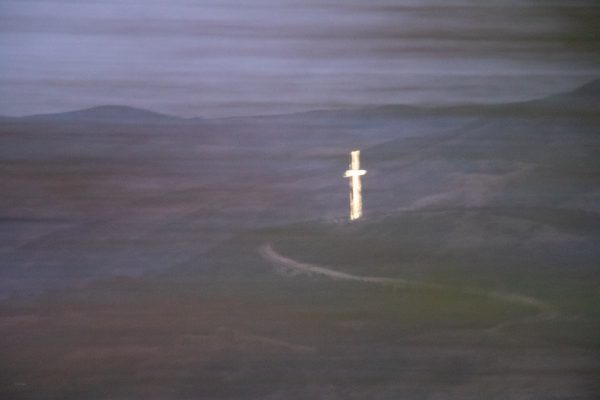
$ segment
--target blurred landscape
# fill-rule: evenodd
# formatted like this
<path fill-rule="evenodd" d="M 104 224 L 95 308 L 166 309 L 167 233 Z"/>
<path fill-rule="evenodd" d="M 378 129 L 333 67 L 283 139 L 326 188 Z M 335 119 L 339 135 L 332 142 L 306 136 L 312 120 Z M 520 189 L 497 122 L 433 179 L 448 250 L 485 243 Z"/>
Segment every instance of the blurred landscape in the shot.
<path fill-rule="evenodd" d="M 600 79 L 573 90 L 529 101 L 495 104 L 436 106 L 375 106 L 256 117 L 216 118 L 183 118 L 122 106 L 103 106 L 65 113 L 0 118 L 0 384 L 1 399 L 596 399 L 600 390 Z M 352 223 L 347 220 L 348 187 L 342 176 L 354 148 L 362 151 L 365 218 Z"/>

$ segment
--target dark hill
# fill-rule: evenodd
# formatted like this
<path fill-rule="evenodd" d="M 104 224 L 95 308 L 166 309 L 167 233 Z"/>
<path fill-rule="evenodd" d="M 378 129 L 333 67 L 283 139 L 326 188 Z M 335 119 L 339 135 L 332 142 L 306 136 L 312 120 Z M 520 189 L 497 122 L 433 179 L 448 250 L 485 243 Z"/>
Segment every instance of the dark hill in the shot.
<path fill-rule="evenodd" d="M 131 123 L 150 122 L 154 123 L 183 121 L 186 119 L 127 106 L 107 105 L 80 110 L 54 114 L 42 114 L 23 117 L 24 119 L 33 120 L 70 121 L 103 122 L 124 122 Z"/>
<path fill-rule="evenodd" d="M 575 106 L 589 108 L 600 109 L 600 79 L 597 79 L 566 93 L 553 95 L 539 100 L 535 100 L 529 103 L 544 105 L 543 104 L 549 105 L 552 104 L 565 106 L 567 107 L 571 107 Z"/>

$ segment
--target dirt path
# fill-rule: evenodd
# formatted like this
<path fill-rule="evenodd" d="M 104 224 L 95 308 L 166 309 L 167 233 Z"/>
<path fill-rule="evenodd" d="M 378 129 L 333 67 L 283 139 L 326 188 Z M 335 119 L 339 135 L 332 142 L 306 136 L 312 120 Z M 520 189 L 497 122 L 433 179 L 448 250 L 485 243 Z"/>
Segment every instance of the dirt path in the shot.
<path fill-rule="evenodd" d="M 269 242 L 259 247 L 258 251 L 261 256 L 276 266 L 302 273 L 322 275 L 335 280 L 342 280 L 362 282 L 384 286 L 405 288 L 409 287 L 418 288 L 425 288 L 456 291 L 467 294 L 481 296 L 508 303 L 521 305 L 535 309 L 539 312 L 532 316 L 505 321 L 487 330 L 492 332 L 515 325 L 547 320 L 556 318 L 559 314 L 556 309 L 540 300 L 533 297 L 508 292 L 490 291 L 457 287 L 453 286 L 394 278 L 365 276 L 355 275 L 308 263 L 303 263 L 279 254 Z"/>

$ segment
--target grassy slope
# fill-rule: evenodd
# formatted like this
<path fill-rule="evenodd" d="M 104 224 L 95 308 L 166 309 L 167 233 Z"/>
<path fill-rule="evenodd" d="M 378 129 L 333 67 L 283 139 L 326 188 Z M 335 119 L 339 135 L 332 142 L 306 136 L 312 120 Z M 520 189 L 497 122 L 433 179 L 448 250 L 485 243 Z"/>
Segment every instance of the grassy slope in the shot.
<path fill-rule="evenodd" d="M 47 219 L 61 225 L 46 237 L 16 239 L 3 258 L 12 264 L 8 276 L 31 276 L 63 268 L 66 274 L 125 274 L 123 267 L 174 266 L 166 271 L 135 278 L 108 278 L 30 298 L 12 298 L 0 304 L 0 393 L 3 398 L 288 399 L 325 398 L 364 399 L 431 398 L 596 398 L 598 370 L 598 220 L 597 213 L 598 143 L 594 113 L 559 115 L 519 113 L 515 119 L 507 108 L 457 131 L 449 119 L 406 122 L 393 108 L 374 118 L 368 112 L 357 121 L 320 119 L 311 125 L 300 115 L 297 121 L 219 122 L 206 127 L 97 126 L 82 136 L 85 126 L 26 126 L 14 122 L 3 133 L 10 146 L 3 148 L 4 208 L 14 224 Z M 355 282 L 334 282 L 321 277 L 287 276 L 260 257 L 256 248 L 269 241 L 284 255 L 356 274 L 398 277 L 468 287 L 509 291 L 538 297 L 560 309 L 561 319 L 507 328 L 496 333 L 484 331 L 497 323 L 532 314 L 532 309 L 454 290 L 389 288 Z M 357 224 L 317 221 L 260 229 L 281 220 L 307 219 L 338 209 L 329 197 L 319 197 L 341 179 L 332 169 L 346 163 L 346 149 L 365 143 L 367 219 Z M 197 248 L 217 242 L 241 230 L 246 231 L 205 252 Z M 459 121 L 471 120 L 480 110 L 467 108 Z M 429 134 L 397 139 L 420 129 Z M 217 176 L 201 174 L 208 169 L 221 171 Z M 347 199 L 341 187 L 341 205 Z"/>

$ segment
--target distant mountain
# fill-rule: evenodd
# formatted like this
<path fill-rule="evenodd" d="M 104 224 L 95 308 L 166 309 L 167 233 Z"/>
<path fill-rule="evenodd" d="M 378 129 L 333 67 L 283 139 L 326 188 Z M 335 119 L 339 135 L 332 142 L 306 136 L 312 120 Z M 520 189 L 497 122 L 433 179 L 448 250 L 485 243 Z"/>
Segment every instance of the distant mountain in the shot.
<path fill-rule="evenodd" d="M 548 116 L 559 117 L 564 116 L 571 117 L 575 114 L 582 116 L 597 118 L 600 114 L 600 79 L 597 79 L 568 92 L 556 94 L 541 98 L 528 101 L 494 105 L 478 106 L 462 106 L 448 108 L 452 112 L 478 109 L 484 115 L 505 115 Z"/>
<path fill-rule="evenodd" d="M 23 117 L 24 119 L 33 120 L 70 121 L 103 122 L 135 123 L 144 122 L 150 122 L 155 123 L 184 121 L 186 119 L 127 106 L 109 105 L 104 105 L 81 110 L 52 114 L 42 114 Z"/>
<path fill-rule="evenodd" d="M 392 119 L 408 117 L 426 117 L 452 115 L 474 116 L 499 115 L 520 115 L 524 114 L 551 115 L 559 116 L 566 113 L 570 114 L 575 113 L 596 117 L 600 112 L 600 79 L 596 79 L 572 91 L 523 102 L 496 104 L 468 104 L 453 106 L 430 107 L 403 105 L 391 105 L 346 109 L 319 110 L 279 115 L 218 118 L 213 121 L 229 121 L 233 123 L 252 121 L 263 121 L 267 122 L 282 121 L 312 121 L 317 122 L 330 120 L 359 120 L 363 121 L 371 119 Z M 105 105 L 85 109 L 53 114 L 42 114 L 27 116 L 21 118 L 1 117 L 5 119 L 15 119 L 39 121 L 76 121 L 99 122 L 138 123 L 167 123 L 180 122 L 195 123 L 206 120 L 199 118 L 183 118 L 127 106 L 111 105 Z"/>
<path fill-rule="evenodd" d="M 370 119 L 389 119 L 411 117 L 428 117 L 454 115 L 473 116 L 477 117 L 505 115 L 518 116 L 556 116 L 577 114 L 596 117 L 600 116 L 600 79 L 596 79 L 569 92 L 552 95 L 534 100 L 510 103 L 492 104 L 468 104 L 452 106 L 431 106 L 389 105 L 352 109 L 330 110 L 319 110 L 287 115 L 282 115 L 270 117 L 272 119 L 285 117 L 322 119 L 329 118 L 349 118 L 361 120 Z"/>
<path fill-rule="evenodd" d="M 529 103 L 546 104 L 546 105 L 555 104 L 572 105 L 580 107 L 594 108 L 599 109 L 600 107 L 600 79 L 597 79 L 577 88 L 570 92 L 553 95 L 538 100 L 534 100 Z"/>

